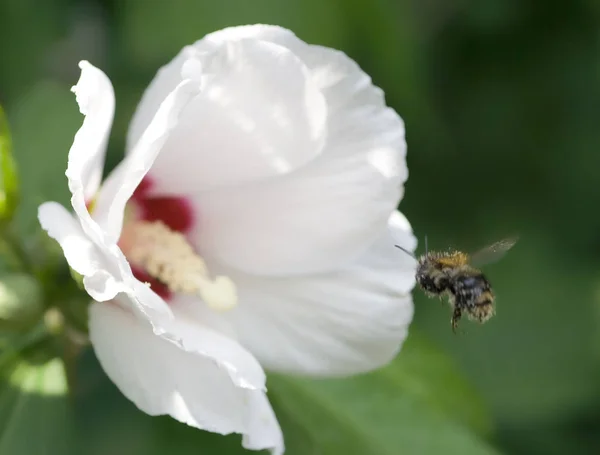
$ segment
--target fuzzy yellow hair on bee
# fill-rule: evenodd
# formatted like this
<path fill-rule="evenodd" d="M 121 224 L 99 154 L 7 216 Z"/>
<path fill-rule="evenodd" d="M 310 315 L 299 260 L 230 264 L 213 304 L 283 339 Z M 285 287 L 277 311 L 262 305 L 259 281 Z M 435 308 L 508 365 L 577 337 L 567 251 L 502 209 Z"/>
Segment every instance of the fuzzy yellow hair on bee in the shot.
<path fill-rule="evenodd" d="M 468 264 L 469 260 L 469 256 L 463 252 L 457 251 L 452 251 L 454 252 L 434 253 L 436 252 L 428 253 L 432 258 L 434 257 L 441 266 L 446 267 L 458 267 L 463 266 Z"/>

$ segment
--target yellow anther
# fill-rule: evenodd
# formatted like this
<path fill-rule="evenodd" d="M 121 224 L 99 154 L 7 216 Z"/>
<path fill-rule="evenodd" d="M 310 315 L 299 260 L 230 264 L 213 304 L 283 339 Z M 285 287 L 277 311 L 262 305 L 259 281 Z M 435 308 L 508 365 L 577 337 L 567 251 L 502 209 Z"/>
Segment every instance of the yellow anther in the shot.
<path fill-rule="evenodd" d="M 237 294 L 235 285 L 232 280 L 224 276 L 218 276 L 215 280 L 210 279 L 205 262 L 196 253 L 185 237 L 181 233 L 173 231 L 160 221 L 151 222 L 137 221 L 128 225 L 128 245 L 126 253 L 129 260 L 134 264 L 144 269 L 148 274 L 164 283 L 171 291 L 200 296 L 209 307 L 219 310 L 227 310 L 233 308 L 237 303 Z"/>

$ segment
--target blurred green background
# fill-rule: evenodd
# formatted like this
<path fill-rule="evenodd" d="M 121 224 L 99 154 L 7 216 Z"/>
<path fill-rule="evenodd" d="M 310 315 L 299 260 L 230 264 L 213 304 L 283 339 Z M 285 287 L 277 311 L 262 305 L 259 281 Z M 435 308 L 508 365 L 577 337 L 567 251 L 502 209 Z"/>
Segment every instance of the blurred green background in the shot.
<path fill-rule="evenodd" d="M 515 232 L 521 241 L 502 261 L 485 269 L 498 294 L 497 317 L 484 326 L 463 323 L 464 335 L 454 336 L 449 327 L 449 309 L 415 291 L 416 315 L 409 342 L 395 363 L 380 372 L 344 381 L 311 381 L 271 377 L 272 398 L 285 431 L 289 454 L 495 454 L 600 454 L 600 141 L 600 3 L 589 0 L 546 2 L 530 0 L 281 0 L 277 1 L 115 0 L 0 0 L 0 102 L 7 111 L 24 180 L 24 206 L 19 223 L 24 234 L 35 227 L 35 207 L 45 199 L 66 200 L 65 156 L 82 119 L 69 89 L 79 77 L 78 61 L 85 58 L 108 73 L 116 90 L 117 114 L 110 147 L 109 168 L 121 159 L 128 121 L 141 94 L 159 66 L 169 61 L 183 46 L 225 26 L 268 22 L 292 29 L 304 41 L 343 49 L 385 90 L 388 102 L 406 121 L 410 175 L 402 207 L 421 242 L 427 234 L 430 248 L 457 247 L 471 251 Z M 88 351 L 80 362 L 75 407 L 60 392 L 60 373 L 51 381 L 59 391 L 39 396 L 20 387 L 28 372 L 16 371 L 0 391 L 0 455 L 75 454 L 145 455 L 149 454 L 242 453 L 237 436 L 225 438 L 189 429 L 169 419 L 144 417 L 116 391 Z M 74 427 L 78 445 L 67 442 Z M 55 371 L 51 360 L 43 368 Z"/>

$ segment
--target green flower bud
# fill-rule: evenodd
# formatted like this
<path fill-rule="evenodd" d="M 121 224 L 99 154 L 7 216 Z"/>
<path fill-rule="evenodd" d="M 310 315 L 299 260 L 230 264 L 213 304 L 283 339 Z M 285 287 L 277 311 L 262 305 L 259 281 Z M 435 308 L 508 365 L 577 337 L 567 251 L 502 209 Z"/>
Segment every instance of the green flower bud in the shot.
<path fill-rule="evenodd" d="M 44 311 L 43 298 L 43 292 L 40 284 L 36 279 L 31 276 L 23 274 L 11 274 L 0 277 L 0 329 L 13 330 L 23 330 L 33 327 L 40 319 Z"/>
<path fill-rule="evenodd" d="M 8 124 L 4 112 L 0 106 L 0 223 L 6 223 L 11 220 L 18 205 L 19 193 L 19 183 L 17 169 L 12 152 L 12 144 Z"/>

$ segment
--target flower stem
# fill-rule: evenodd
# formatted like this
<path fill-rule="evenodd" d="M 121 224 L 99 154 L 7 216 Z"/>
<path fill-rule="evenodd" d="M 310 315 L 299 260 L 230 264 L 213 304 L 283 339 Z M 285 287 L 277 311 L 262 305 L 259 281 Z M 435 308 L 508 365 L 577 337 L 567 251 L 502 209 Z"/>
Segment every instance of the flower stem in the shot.
<path fill-rule="evenodd" d="M 31 273 L 33 268 L 28 255 L 20 240 L 6 227 L 2 227 L 0 230 L 0 253 L 5 259 L 7 264 L 12 270 Z"/>
<path fill-rule="evenodd" d="M 74 400 L 78 394 L 80 385 L 77 372 L 77 363 L 80 356 L 89 343 L 89 339 L 84 335 L 74 329 L 67 326 L 65 329 L 63 339 L 63 347 L 62 358 L 64 363 L 67 379 L 70 399 Z"/>

